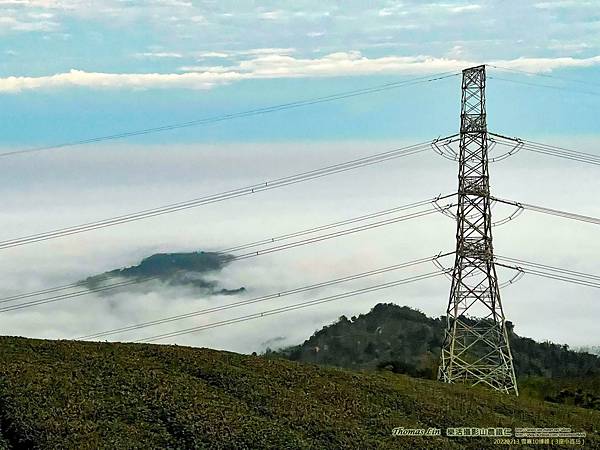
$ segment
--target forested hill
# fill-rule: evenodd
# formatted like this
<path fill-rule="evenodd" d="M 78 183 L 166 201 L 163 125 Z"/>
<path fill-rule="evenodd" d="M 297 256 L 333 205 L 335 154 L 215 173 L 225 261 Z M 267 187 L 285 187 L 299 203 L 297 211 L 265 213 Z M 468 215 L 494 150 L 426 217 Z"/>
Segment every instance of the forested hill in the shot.
<path fill-rule="evenodd" d="M 219 272 L 234 260 L 233 256 L 228 254 L 215 252 L 201 252 L 171 253 L 157 253 L 143 259 L 139 264 L 128 267 L 113 270 L 97 275 L 91 276 L 80 282 L 82 286 L 92 289 L 100 288 L 106 284 L 119 280 L 133 281 L 138 280 L 154 280 L 172 286 L 185 286 L 195 288 L 202 294 L 213 295 L 233 295 L 244 291 L 245 287 L 237 287 L 232 289 L 224 288 L 208 276 Z M 140 288 L 132 282 L 133 288 Z"/>
<path fill-rule="evenodd" d="M 445 318 L 431 318 L 417 310 L 392 304 L 378 304 L 368 313 L 349 319 L 343 316 L 336 322 L 316 332 L 303 344 L 278 351 L 281 355 L 293 360 L 357 369 L 367 369 L 386 368 L 393 371 L 428 378 L 435 378 L 445 322 Z M 516 334 L 512 323 L 507 322 L 510 343 L 514 360 L 515 370 L 518 377 L 530 376 L 561 377 L 587 376 L 600 374 L 600 357 L 588 353 L 571 351 L 568 347 L 546 342 L 540 343 Z"/>

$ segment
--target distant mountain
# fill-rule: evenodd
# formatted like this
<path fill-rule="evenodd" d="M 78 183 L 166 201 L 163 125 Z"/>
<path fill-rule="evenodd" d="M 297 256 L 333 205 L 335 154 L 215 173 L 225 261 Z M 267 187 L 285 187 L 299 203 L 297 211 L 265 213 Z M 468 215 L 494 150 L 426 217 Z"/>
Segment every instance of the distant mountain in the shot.
<path fill-rule="evenodd" d="M 102 274 L 89 277 L 81 281 L 82 285 L 90 289 L 94 289 L 113 282 L 118 279 L 125 280 L 142 279 L 152 277 L 171 286 L 193 286 L 208 294 L 232 295 L 245 291 L 244 287 L 229 289 L 219 286 L 217 282 L 206 279 L 206 275 L 220 271 L 233 260 L 234 256 L 215 252 L 190 252 L 186 253 L 164 253 L 154 254 L 142 260 L 138 265 L 109 271 Z"/>
<path fill-rule="evenodd" d="M 336 322 L 317 331 L 301 345 L 290 347 L 274 352 L 292 360 L 357 369 L 386 369 L 399 373 L 404 373 L 425 378 L 435 378 L 436 374 L 445 322 L 445 317 L 431 318 L 417 310 L 392 304 L 378 304 L 368 313 L 349 319 L 342 315 Z M 522 337 L 514 333 L 514 325 L 510 322 L 506 322 L 517 376 L 568 377 L 600 375 L 600 357 L 588 353 L 571 351 L 566 345 L 559 345 L 548 342 L 539 343 L 531 339 Z"/>

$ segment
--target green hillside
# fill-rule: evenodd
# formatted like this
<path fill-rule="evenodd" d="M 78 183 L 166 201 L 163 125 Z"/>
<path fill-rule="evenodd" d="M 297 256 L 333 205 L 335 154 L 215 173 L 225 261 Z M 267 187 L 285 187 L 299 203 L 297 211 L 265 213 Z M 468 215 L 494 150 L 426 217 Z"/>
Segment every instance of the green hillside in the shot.
<path fill-rule="evenodd" d="M 370 448 L 419 449 L 498 449 L 491 438 L 395 437 L 390 432 L 395 427 L 442 428 L 460 426 L 495 427 L 535 426 L 540 427 L 571 427 L 575 430 L 589 432 L 585 448 L 600 448 L 600 412 L 523 397 L 516 398 L 481 389 L 447 385 L 388 372 L 357 372 L 258 356 L 250 356 L 205 349 L 143 344 L 97 343 L 35 340 L 2 336 L 0 340 L 0 448 L 83 449 L 226 449 L 307 449 Z M 517 448 L 540 448 L 524 445 Z"/>
<path fill-rule="evenodd" d="M 520 380 L 520 391 L 522 395 L 526 395 L 531 397 L 557 403 L 568 404 L 600 411 L 600 376 L 589 376 L 587 377 L 558 378 L 536 377 L 528 377 Z"/>

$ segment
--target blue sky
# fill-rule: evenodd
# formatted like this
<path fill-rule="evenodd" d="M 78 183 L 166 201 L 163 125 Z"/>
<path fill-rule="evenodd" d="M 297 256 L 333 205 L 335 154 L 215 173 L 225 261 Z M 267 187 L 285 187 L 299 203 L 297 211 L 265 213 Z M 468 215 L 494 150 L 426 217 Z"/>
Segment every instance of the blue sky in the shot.
<path fill-rule="evenodd" d="M 599 120 L 596 112 L 600 98 L 600 9 L 597 1 L 414 2 L 218 1 L 152 0 L 142 2 L 131 0 L 0 0 L 0 99 L 3 105 L 0 144 L 11 149 L 54 143 L 228 113 L 467 67 L 480 62 L 589 82 L 585 84 L 489 69 L 488 103 L 491 129 L 511 134 L 528 136 L 597 134 Z M 143 138 L 129 139 L 131 143 L 427 138 L 456 131 L 458 122 L 459 78 L 316 106 Z M 496 77 L 560 87 L 551 89 L 507 82 Z"/>

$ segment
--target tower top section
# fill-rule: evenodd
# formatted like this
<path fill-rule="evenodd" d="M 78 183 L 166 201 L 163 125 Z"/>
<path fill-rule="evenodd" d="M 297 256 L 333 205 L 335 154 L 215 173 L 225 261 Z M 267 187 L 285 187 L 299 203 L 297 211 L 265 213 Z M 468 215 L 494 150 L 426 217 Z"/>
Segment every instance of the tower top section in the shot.
<path fill-rule="evenodd" d="M 485 84 L 486 78 L 485 65 L 468 68 L 463 70 L 462 85 L 461 120 L 461 125 L 460 130 L 461 134 L 470 133 L 487 133 L 486 119 L 485 98 Z"/>

